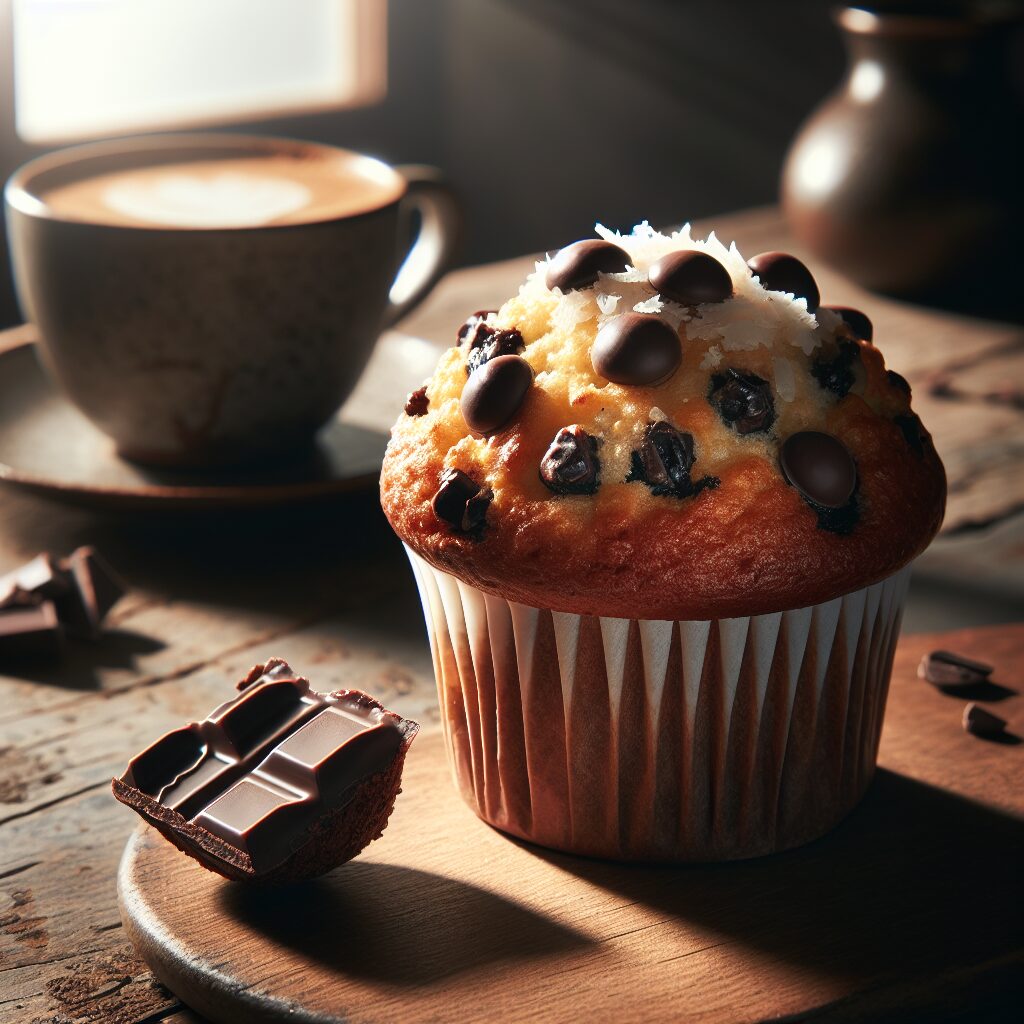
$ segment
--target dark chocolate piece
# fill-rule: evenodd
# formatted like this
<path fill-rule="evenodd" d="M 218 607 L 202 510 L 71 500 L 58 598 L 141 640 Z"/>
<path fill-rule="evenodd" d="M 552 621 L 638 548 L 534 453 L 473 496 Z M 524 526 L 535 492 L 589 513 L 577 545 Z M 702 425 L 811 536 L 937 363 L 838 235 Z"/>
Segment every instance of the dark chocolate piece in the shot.
<path fill-rule="evenodd" d="M 457 332 L 457 340 L 460 345 L 468 340 L 469 347 L 473 347 L 478 331 L 487 326 L 485 322 L 487 317 L 497 312 L 496 310 L 478 310 L 469 316 Z"/>
<path fill-rule="evenodd" d="M 763 287 L 769 290 L 786 292 L 805 299 L 808 311 L 813 313 L 818 307 L 820 300 L 819 290 L 812 274 L 802 262 L 792 255 L 778 251 L 767 251 L 757 255 L 748 261 L 748 266 L 759 279 Z"/>
<path fill-rule="evenodd" d="M 23 605 L 10 605 L 0 608 L 0 671 L 8 664 L 26 662 L 42 662 L 55 659 L 59 654 L 63 645 L 63 630 L 53 603 L 48 601 Z"/>
<path fill-rule="evenodd" d="M 780 451 L 780 464 L 785 477 L 813 506 L 834 510 L 842 508 L 851 501 L 857 482 L 856 464 L 844 444 L 831 435 L 816 431 L 802 431 L 792 435 L 783 442 Z"/>
<path fill-rule="evenodd" d="M 963 712 L 962 723 L 964 729 L 971 734 L 986 738 L 995 738 L 1004 736 L 1007 723 L 1005 719 L 991 713 L 974 702 L 967 704 Z"/>
<path fill-rule="evenodd" d="M 662 297 L 686 305 L 726 301 L 734 293 L 730 275 L 722 264 L 706 253 L 699 251 L 680 251 L 665 255 L 649 268 L 649 281 Z"/>
<path fill-rule="evenodd" d="M 273 659 L 251 672 L 240 695 L 216 708 L 207 718 L 171 732 L 131 760 L 123 776 L 113 781 L 114 796 L 140 813 L 174 843 L 205 866 L 229 878 L 282 881 L 315 876 L 354 856 L 383 830 L 397 794 L 405 753 L 419 726 L 388 711 L 372 698 L 355 690 L 320 695 L 282 660 Z"/>
<path fill-rule="evenodd" d="M 502 355 L 519 355 L 525 350 L 525 343 L 520 332 L 516 329 L 500 330 L 484 325 L 475 335 L 470 344 L 466 365 L 467 377 L 486 363 Z"/>
<path fill-rule="evenodd" d="M 475 433 L 486 436 L 499 432 L 517 413 L 533 381 L 533 372 L 528 361 L 517 355 L 501 355 L 485 363 L 473 372 L 464 387 L 461 399 L 461 412 L 468 427 Z"/>
<path fill-rule="evenodd" d="M 598 332 L 591 353 L 594 370 L 602 377 L 615 383 L 638 386 L 659 384 L 668 379 L 678 367 L 682 357 L 680 341 L 676 331 L 657 316 L 630 312 L 610 319 Z"/>
<path fill-rule="evenodd" d="M 692 497 L 705 488 L 713 489 L 721 483 L 717 477 L 706 476 L 696 481 L 692 480 L 691 473 L 696 457 L 694 440 L 691 434 L 682 432 L 666 421 L 657 421 L 647 427 L 644 440 L 640 448 L 632 452 L 631 469 L 626 482 L 639 481 L 647 484 L 654 496 Z"/>
<path fill-rule="evenodd" d="M 887 370 L 886 375 L 887 380 L 890 385 L 905 393 L 909 397 L 911 394 L 911 386 L 904 376 L 892 370 Z"/>
<path fill-rule="evenodd" d="M 558 494 L 595 494 L 599 484 L 600 462 L 597 455 L 598 440 L 580 426 L 575 424 L 559 429 L 540 463 L 540 478 L 549 489 Z"/>
<path fill-rule="evenodd" d="M 429 401 L 426 391 L 426 386 L 424 385 L 410 393 L 407 397 L 404 409 L 405 414 L 411 417 L 420 417 L 427 413 L 429 406 Z"/>
<path fill-rule="evenodd" d="M 482 487 L 464 472 L 456 469 L 448 469 L 442 474 L 439 488 L 432 500 L 432 507 L 436 516 L 460 532 L 479 535 L 485 525 L 487 509 L 494 496 L 490 488 Z"/>
<path fill-rule="evenodd" d="M 79 547 L 68 558 L 58 561 L 48 554 L 41 555 L 0 579 L 0 607 L 27 606 L 48 600 L 54 603 L 60 622 L 70 634 L 86 639 L 95 639 L 108 612 L 125 592 L 125 586 L 106 562 L 92 547 Z"/>
<path fill-rule="evenodd" d="M 599 273 L 616 273 L 625 271 L 630 264 L 630 256 L 618 246 L 600 239 L 586 239 L 571 244 L 561 249 L 550 261 L 546 272 L 545 283 L 549 290 L 559 289 L 564 293 L 588 287 L 597 282 Z"/>
<path fill-rule="evenodd" d="M 0 577 L 0 606 L 32 604 L 47 600 L 54 600 L 71 592 L 72 583 L 68 573 L 47 553 L 42 553 L 20 567 Z"/>
<path fill-rule="evenodd" d="M 712 375 L 709 400 L 717 409 L 723 421 L 741 435 L 768 431 L 777 419 L 770 384 L 758 375 L 730 368 L 723 374 Z"/>
<path fill-rule="evenodd" d="M 841 398 L 847 396 L 855 381 L 856 377 L 854 368 L 860 361 L 859 347 L 856 343 L 844 339 L 839 342 L 835 355 L 829 359 L 819 359 L 812 364 L 811 372 L 822 388 Z"/>
<path fill-rule="evenodd" d="M 918 416 L 912 412 L 907 414 L 894 416 L 892 421 L 900 430 L 908 445 L 918 457 L 922 457 L 924 453 L 925 434 L 923 426 Z"/>
<path fill-rule="evenodd" d="M 871 320 L 861 311 L 851 307 L 841 306 L 825 306 L 824 308 L 838 315 L 857 338 L 870 343 L 873 339 L 873 326 Z"/>
<path fill-rule="evenodd" d="M 935 650 L 924 656 L 919 664 L 917 672 L 918 677 L 940 686 L 969 686 L 987 681 L 994 670 L 993 666 L 966 658 L 953 652 L 941 650 Z"/>

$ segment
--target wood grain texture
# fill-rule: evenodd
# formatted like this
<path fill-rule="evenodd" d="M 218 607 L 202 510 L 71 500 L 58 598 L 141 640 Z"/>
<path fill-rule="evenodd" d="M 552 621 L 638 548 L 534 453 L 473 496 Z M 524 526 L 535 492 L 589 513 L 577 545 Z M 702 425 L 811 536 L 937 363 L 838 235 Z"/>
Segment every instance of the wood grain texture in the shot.
<path fill-rule="evenodd" d="M 1019 857 L 1024 839 L 1024 745 L 986 743 L 964 733 L 959 724 L 960 703 L 914 677 L 918 658 L 937 638 L 912 638 L 899 648 L 881 760 L 884 767 L 863 804 L 831 835 L 796 852 L 744 863 L 676 869 L 625 867 L 560 855 L 513 841 L 476 820 L 450 786 L 440 735 L 424 736 L 409 755 L 403 793 L 385 836 L 354 862 L 319 880 L 279 891 L 232 886 L 182 856 L 144 825 L 126 847 L 118 880 L 127 932 L 158 975 L 186 1001 L 216 1021 L 388 1021 L 677 1020 L 680 1006 L 692 1021 L 762 1021 L 788 1016 L 851 1020 L 861 1013 L 938 1008 L 965 983 L 981 987 L 1023 961 L 1021 949 Z M 1024 679 L 1024 626 L 941 638 L 943 645 L 994 659 L 1000 679 Z M 1024 699 L 1015 693 L 1000 703 L 1016 729 L 1024 726 Z"/>

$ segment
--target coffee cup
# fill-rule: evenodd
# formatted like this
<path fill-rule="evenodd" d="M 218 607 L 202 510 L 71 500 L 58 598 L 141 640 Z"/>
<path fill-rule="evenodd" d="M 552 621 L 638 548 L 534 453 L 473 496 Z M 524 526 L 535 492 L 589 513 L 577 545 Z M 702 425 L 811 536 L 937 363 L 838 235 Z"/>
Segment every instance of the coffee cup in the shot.
<path fill-rule="evenodd" d="M 94 424 L 112 438 L 121 456 L 148 464 L 190 466 L 231 463 L 299 449 L 333 416 L 356 384 L 381 329 L 404 315 L 423 299 L 449 264 L 461 222 L 456 198 L 432 168 L 394 168 L 367 156 L 320 144 L 231 134 L 176 134 L 87 144 L 49 154 L 24 165 L 8 181 L 5 192 L 8 235 L 19 302 L 24 316 L 38 327 L 42 360 L 63 391 Z M 419 213 L 417 233 L 409 246 L 413 213 Z"/>

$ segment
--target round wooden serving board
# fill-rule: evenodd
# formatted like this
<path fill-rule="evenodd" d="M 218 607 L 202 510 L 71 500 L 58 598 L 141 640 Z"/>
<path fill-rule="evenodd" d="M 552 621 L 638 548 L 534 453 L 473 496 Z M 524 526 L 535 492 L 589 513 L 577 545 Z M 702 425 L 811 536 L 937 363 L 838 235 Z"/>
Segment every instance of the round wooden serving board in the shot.
<path fill-rule="evenodd" d="M 898 648 L 881 756 L 883 766 L 863 804 L 830 835 L 797 851 L 743 863 L 667 868 L 616 865 L 560 855 L 511 840 L 477 820 L 451 784 L 440 733 L 421 736 L 410 750 L 401 795 L 386 833 L 359 858 L 316 881 L 271 891 L 226 882 L 181 854 L 146 826 L 134 832 L 124 852 L 118 879 L 122 917 L 128 934 L 157 976 L 187 1004 L 215 1022 L 300 1021 L 332 1022 L 493 1021 L 753 1021 L 820 1014 L 815 1020 L 936 1019 L 962 1006 L 976 1011 L 1019 994 L 1022 953 L 1019 911 L 1023 745 L 986 743 L 963 732 L 958 721 L 964 701 L 913 678 L 924 644 L 910 636 Z M 973 657 L 992 656 L 1004 681 L 1024 679 L 1024 627 L 1015 627 L 997 647 L 958 633 L 959 649 Z M 1016 689 L 989 683 L 978 698 L 995 702 L 1017 735 L 1024 726 L 1024 700 Z"/>

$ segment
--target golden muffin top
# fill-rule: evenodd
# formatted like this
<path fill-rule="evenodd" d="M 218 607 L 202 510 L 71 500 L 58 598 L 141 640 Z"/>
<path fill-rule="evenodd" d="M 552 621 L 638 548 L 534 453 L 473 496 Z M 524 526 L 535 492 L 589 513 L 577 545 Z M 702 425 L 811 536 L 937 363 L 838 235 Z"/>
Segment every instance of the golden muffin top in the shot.
<path fill-rule="evenodd" d="M 393 432 L 382 474 L 383 508 L 402 539 L 433 564 L 480 588 L 536 607 L 633 618 L 714 618 L 805 606 L 859 588 L 894 572 L 921 551 L 939 528 L 946 480 L 929 435 L 911 410 L 908 382 L 885 367 L 867 317 L 856 310 L 822 306 L 812 274 L 797 258 L 765 252 L 745 261 L 734 245 L 692 238 L 689 227 L 665 236 L 644 223 L 625 236 L 604 229 L 538 263 L 518 293 L 495 311 L 478 311 L 461 325 L 429 382 L 411 396 Z"/>

